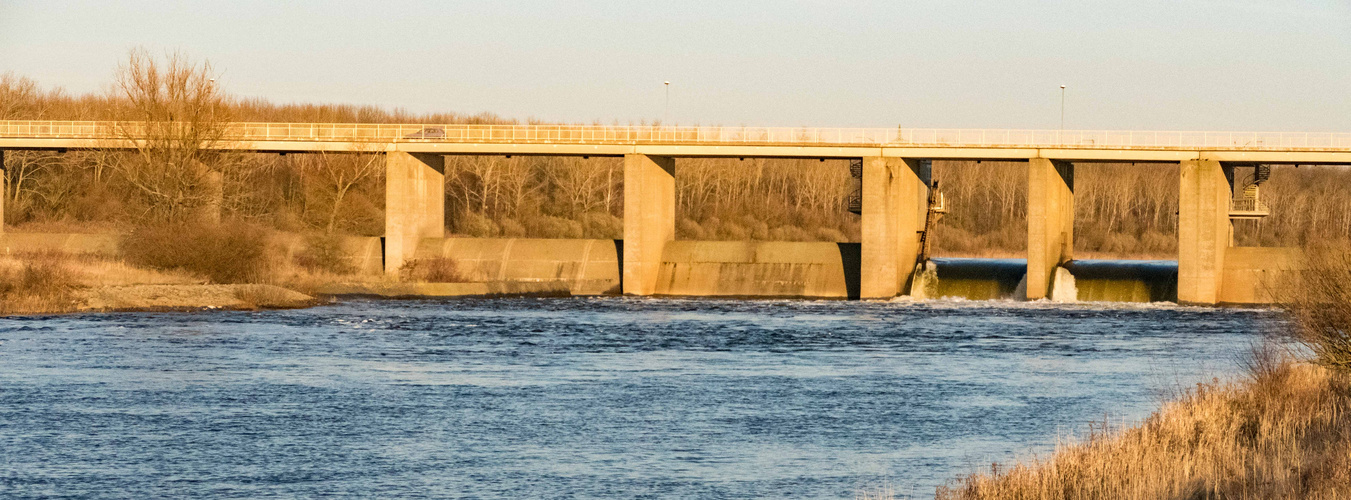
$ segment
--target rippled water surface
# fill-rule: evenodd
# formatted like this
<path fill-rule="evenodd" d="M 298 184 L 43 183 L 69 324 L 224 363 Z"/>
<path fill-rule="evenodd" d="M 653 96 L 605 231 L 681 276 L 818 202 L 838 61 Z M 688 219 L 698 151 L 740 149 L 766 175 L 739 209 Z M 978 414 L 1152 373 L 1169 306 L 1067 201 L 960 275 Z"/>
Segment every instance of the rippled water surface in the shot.
<path fill-rule="evenodd" d="M 646 300 L 612 298 L 421 301 L 353 301 L 300 311 L 124 314 L 0 320 L 0 497 L 658 497 L 845 497 L 889 482 L 900 496 L 931 496 L 935 486 L 975 468 L 1048 450 L 1058 436 L 1084 429 L 1089 420 L 1143 418 L 1167 391 L 1234 372 L 1236 362 L 1272 319 L 1268 313 L 1229 309 L 959 302 L 893 303 L 777 301 Z"/>

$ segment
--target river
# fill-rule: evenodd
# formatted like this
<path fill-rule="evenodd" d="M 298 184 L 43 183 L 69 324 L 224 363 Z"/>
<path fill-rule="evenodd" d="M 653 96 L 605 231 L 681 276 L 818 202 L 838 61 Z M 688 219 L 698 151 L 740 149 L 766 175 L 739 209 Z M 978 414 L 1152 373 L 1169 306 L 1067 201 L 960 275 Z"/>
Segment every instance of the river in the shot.
<path fill-rule="evenodd" d="M 728 498 L 763 497 L 844 498 L 889 483 L 900 498 L 932 496 L 935 486 L 965 472 L 1051 450 L 1057 438 L 1083 431 L 1091 421 L 1137 422 L 1182 387 L 1236 373 L 1239 360 L 1278 318 L 1264 311 L 1158 305 L 937 301 L 917 302 L 761 301 L 577 298 L 386 301 L 349 300 L 305 310 L 248 312 L 132 313 L 0 319 L 0 497 L 7 498 L 283 498 L 295 497 Z"/>

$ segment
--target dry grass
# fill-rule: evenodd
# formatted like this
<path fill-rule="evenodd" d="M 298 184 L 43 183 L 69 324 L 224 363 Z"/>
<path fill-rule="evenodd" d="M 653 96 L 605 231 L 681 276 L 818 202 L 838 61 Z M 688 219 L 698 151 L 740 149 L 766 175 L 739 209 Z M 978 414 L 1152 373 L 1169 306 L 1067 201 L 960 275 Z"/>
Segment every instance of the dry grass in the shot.
<path fill-rule="evenodd" d="M 402 281 L 411 282 L 446 283 L 464 282 L 465 280 L 455 261 L 449 258 L 437 257 L 438 258 L 418 259 L 407 261 L 400 269 L 400 277 Z"/>
<path fill-rule="evenodd" d="M 1351 372 L 1351 242 L 1343 241 L 1320 245 L 1307 251 L 1307 268 L 1298 278 L 1298 286 L 1282 287 L 1285 292 L 1281 298 L 1285 307 L 1295 317 L 1298 328 L 1293 332 L 1292 338 L 1313 352 L 1316 363 L 1346 372 Z"/>
<path fill-rule="evenodd" d="M 0 314 L 57 312 L 70 309 L 74 302 L 73 292 L 80 287 L 76 275 L 68 266 L 64 257 L 56 253 L 42 253 L 33 255 L 23 261 L 6 261 L 0 268 Z"/>
<path fill-rule="evenodd" d="M 315 233 L 305 237 L 305 248 L 295 256 L 294 260 L 297 265 L 312 273 L 325 273 L 339 276 L 353 274 L 356 270 L 346 257 L 342 244 L 343 240 L 340 234 L 334 233 Z"/>
<path fill-rule="evenodd" d="M 1351 498 L 1351 381 L 1344 373 L 1284 359 L 1258 363 L 1249 380 L 1233 383 L 1200 384 L 1182 398 L 1165 406 L 1139 426 L 1115 431 L 1097 428 L 1082 442 L 1061 445 L 1051 457 L 966 476 L 938 491 L 937 499 L 1062 499 Z"/>
<path fill-rule="evenodd" d="M 241 222 L 228 222 L 219 224 L 176 223 L 143 227 L 123 238 L 120 250 L 131 263 L 160 270 L 180 270 L 206 276 L 212 283 L 255 283 L 269 280 L 279 261 L 276 250 L 269 243 L 266 230 Z"/>
<path fill-rule="evenodd" d="M 1286 307 L 1294 321 L 1287 334 L 1314 355 L 1308 363 L 1268 349 L 1257 350 L 1247 368 L 1248 378 L 1236 382 L 1200 384 L 1177 400 L 1167 404 L 1139 426 L 1124 428 L 1100 424 L 1082 441 L 1060 444 L 1052 456 L 962 477 L 936 493 L 939 499 L 1159 499 L 1258 498 L 1321 499 L 1351 498 L 1351 262 L 1350 245 L 1331 245 L 1314 252 L 1297 286 L 1287 287 Z"/>

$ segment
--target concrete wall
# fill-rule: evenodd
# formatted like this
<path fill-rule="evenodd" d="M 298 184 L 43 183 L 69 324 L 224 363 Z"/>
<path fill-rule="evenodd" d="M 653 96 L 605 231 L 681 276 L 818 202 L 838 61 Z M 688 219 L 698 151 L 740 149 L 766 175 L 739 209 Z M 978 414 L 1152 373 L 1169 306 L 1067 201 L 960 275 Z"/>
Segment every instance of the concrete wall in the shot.
<path fill-rule="evenodd" d="M 675 201 L 674 180 L 675 166 L 673 158 L 635 154 L 625 155 L 624 166 L 624 207 L 623 294 L 650 295 L 655 292 L 663 252 L 666 245 L 675 239 Z"/>
<path fill-rule="evenodd" d="M 444 205 L 445 201 L 444 157 L 438 155 L 389 152 L 386 156 L 386 171 L 384 265 L 386 274 L 397 275 L 399 269 L 412 254 L 421 240 L 425 238 L 439 238 L 445 235 Z"/>
<path fill-rule="evenodd" d="M 861 234 L 861 270 L 860 297 L 865 298 L 891 298 L 899 294 L 914 270 L 919 252 L 919 231 L 923 229 L 924 219 L 927 212 L 928 188 L 924 180 L 928 178 L 926 161 L 914 159 L 869 157 L 863 159 Z"/>
<path fill-rule="evenodd" d="M 460 238 L 429 238 L 421 241 L 416 254 L 417 258 L 445 257 L 454 260 L 466 280 L 480 282 L 560 282 L 574 295 L 618 294 L 620 290 L 620 268 L 618 242 L 611 240 Z"/>
<path fill-rule="evenodd" d="M 775 297 L 849 298 L 859 296 L 859 245 L 821 242 L 723 241 L 675 241 L 667 244 L 656 289 L 657 295 Z"/>
<path fill-rule="evenodd" d="M 1178 302 L 1186 304 L 1214 304 L 1219 301 L 1226 253 L 1232 240 L 1232 226 L 1228 214 L 1232 197 L 1231 170 L 1212 160 L 1181 161 L 1180 168 L 1179 219 L 1178 229 L 1179 245 L 1179 271 Z"/>
<path fill-rule="evenodd" d="M 1033 300 L 1048 297 L 1056 267 L 1072 259 L 1074 210 L 1074 196 L 1073 167 L 1070 163 L 1040 158 L 1034 158 L 1029 160 L 1027 274 L 1026 299 Z"/>
<path fill-rule="evenodd" d="M 1273 247 L 1229 247 L 1225 253 L 1223 267 L 1222 282 L 1218 296 L 1218 302 L 1232 304 L 1266 304 L 1278 302 L 1285 289 L 1293 284 L 1290 280 L 1296 272 L 1305 268 L 1305 254 L 1300 248 Z"/>

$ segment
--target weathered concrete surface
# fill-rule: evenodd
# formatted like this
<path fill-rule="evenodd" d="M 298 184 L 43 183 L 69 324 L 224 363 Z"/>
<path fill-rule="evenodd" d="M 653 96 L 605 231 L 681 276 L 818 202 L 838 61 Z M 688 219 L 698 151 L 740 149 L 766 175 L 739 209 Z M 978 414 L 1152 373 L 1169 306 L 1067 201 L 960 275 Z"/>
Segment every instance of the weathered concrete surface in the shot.
<path fill-rule="evenodd" d="M 619 294 L 620 272 L 616 240 L 453 238 L 422 239 L 415 258 L 445 257 L 454 261 L 463 278 L 476 282 L 525 282 L 564 283 L 568 292 L 573 295 Z"/>
<path fill-rule="evenodd" d="M 441 238 L 445 233 L 444 202 L 444 156 L 396 152 L 386 153 L 386 186 L 384 256 L 384 270 L 387 275 L 397 275 L 405 260 L 411 257 L 422 238 Z"/>
<path fill-rule="evenodd" d="M 624 157 L 624 233 L 622 281 L 623 293 L 627 295 L 650 295 L 655 293 L 665 246 L 675 238 L 675 203 L 674 180 L 675 165 L 673 158 L 632 154 Z"/>
<path fill-rule="evenodd" d="M 659 295 L 690 296 L 799 297 L 809 298 L 849 298 L 858 296 L 857 245 L 822 242 L 725 241 L 694 241 L 683 240 L 667 243 L 655 293 Z"/>
<path fill-rule="evenodd" d="M 1072 260 L 1074 209 L 1074 177 L 1072 164 L 1043 158 L 1031 158 L 1029 162 L 1028 180 L 1029 184 L 1027 221 L 1028 227 L 1026 299 L 1033 300 L 1048 297 L 1057 266 Z"/>
<path fill-rule="evenodd" d="M 907 159 L 904 166 L 900 168 L 898 177 L 899 207 L 897 218 L 898 239 L 897 250 L 898 293 L 908 293 L 910 281 L 915 271 L 921 249 L 920 239 L 928 213 L 929 184 L 932 179 L 932 161 Z"/>
<path fill-rule="evenodd" d="M 1184 304 L 1216 304 L 1220 298 L 1226 254 L 1232 239 L 1232 224 L 1228 216 L 1232 196 L 1231 171 L 1215 160 L 1196 160 L 1180 162 L 1179 231 L 1179 269 L 1178 302 Z"/>
<path fill-rule="evenodd" d="M 899 292 L 900 282 L 898 264 L 899 221 L 897 215 L 900 203 L 899 182 L 893 182 L 895 163 L 904 163 L 898 158 L 889 163 L 884 157 L 863 157 L 861 233 L 861 266 L 860 297 L 866 299 L 879 299 L 895 297 Z"/>
<path fill-rule="evenodd" d="M 1287 289 L 1297 284 L 1293 281 L 1295 273 L 1306 268 L 1305 252 L 1301 249 L 1284 247 L 1230 247 L 1225 250 L 1222 279 L 1218 299 L 1218 303 L 1235 304 L 1269 304 L 1279 302 Z"/>
<path fill-rule="evenodd" d="M 899 158 L 868 157 L 863 159 L 861 237 L 861 270 L 860 297 L 867 299 L 893 298 L 900 293 L 914 269 L 919 253 L 919 232 L 922 228 L 927 211 L 927 162 L 913 159 Z"/>
<path fill-rule="evenodd" d="M 55 251 L 78 254 L 118 255 L 121 235 L 117 234 L 57 233 L 32 233 L 6 232 L 0 235 L 0 248 L 5 253 L 45 251 Z"/>

